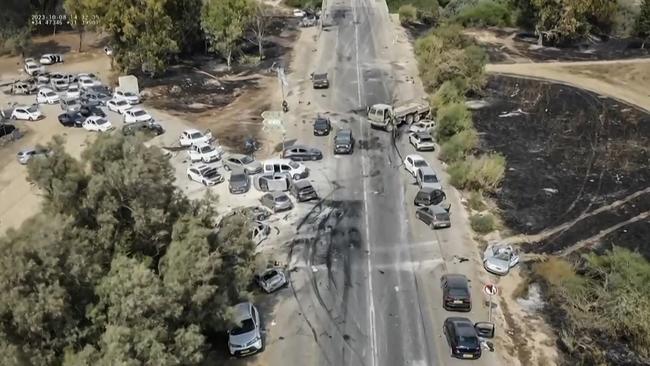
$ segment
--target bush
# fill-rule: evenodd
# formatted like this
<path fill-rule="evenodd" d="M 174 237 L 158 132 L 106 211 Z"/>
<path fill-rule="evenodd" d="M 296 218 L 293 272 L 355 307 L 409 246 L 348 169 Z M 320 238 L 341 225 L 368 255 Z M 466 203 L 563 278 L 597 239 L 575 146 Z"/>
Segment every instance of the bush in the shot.
<path fill-rule="evenodd" d="M 443 106 L 448 104 L 464 102 L 467 91 L 467 82 L 461 78 L 454 78 L 454 79 L 446 81 L 442 84 L 430 99 L 431 110 L 436 111 Z"/>
<path fill-rule="evenodd" d="M 483 200 L 483 196 L 481 192 L 479 191 L 472 191 L 469 197 L 468 202 L 470 209 L 477 211 L 481 211 L 485 210 L 486 206 Z"/>
<path fill-rule="evenodd" d="M 401 7 L 408 4 L 413 6 L 419 11 L 427 11 L 433 8 L 438 9 L 439 5 L 437 0 L 388 0 L 386 2 L 390 12 L 393 13 L 398 12 Z"/>
<path fill-rule="evenodd" d="M 406 24 L 413 23 L 417 18 L 417 10 L 414 6 L 410 4 L 405 4 L 407 5 L 402 5 L 399 9 L 398 13 L 399 15 L 399 20 L 401 24 Z"/>
<path fill-rule="evenodd" d="M 450 177 L 450 183 L 460 189 L 480 190 L 486 192 L 495 192 L 499 186 L 505 174 L 505 159 L 502 155 L 495 153 L 484 155 L 477 157 L 472 156 L 464 161 L 458 161 L 449 166 L 448 170 Z"/>
<path fill-rule="evenodd" d="M 321 2 L 320 1 L 310 0 L 285 0 L 285 4 L 290 7 L 298 8 L 302 9 L 311 8 L 315 8 L 320 7 Z"/>
<path fill-rule="evenodd" d="M 452 19 L 458 15 L 462 10 L 462 9 L 474 6 L 480 1 L 478 0 L 449 0 L 447 5 L 444 8 L 441 15 L 447 19 Z"/>
<path fill-rule="evenodd" d="M 436 114 L 436 136 L 438 141 L 442 143 L 448 141 L 451 137 L 460 132 L 468 129 L 472 127 L 471 113 L 467 108 L 464 103 L 453 103 L 440 107 Z"/>
<path fill-rule="evenodd" d="M 459 14 L 452 19 L 466 27 L 486 27 L 490 26 L 503 27 L 512 25 L 513 14 L 510 9 L 501 3 L 490 0 L 482 0 L 473 5 L 464 7 L 460 10 Z"/>
<path fill-rule="evenodd" d="M 482 234 L 486 234 L 495 230 L 496 226 L 496 221 L 495 217 L 491 214 L 487 213 L 488 214 L 475 214 L 470 217 L 470 223 L 473 230 L 478 233 Z"/>
<path fill-rule="evenodd" d="M 439 20 L 440 16 L 440 5 L 436 2 L 432 2 L 431 4 L 425 7 L 419 8 L 417 10 L 417 16 L 420 21 L 425 24 L 434 24 Z"/>
<path fill-rule="evenodd" d="M 447 141 L 442 144 L 441 151 L 441 159 L 447 163 L 451 163 L 465 158 L 478 144 L 478 135 L 475 129 L 470 128 L 454 135 Z"/>

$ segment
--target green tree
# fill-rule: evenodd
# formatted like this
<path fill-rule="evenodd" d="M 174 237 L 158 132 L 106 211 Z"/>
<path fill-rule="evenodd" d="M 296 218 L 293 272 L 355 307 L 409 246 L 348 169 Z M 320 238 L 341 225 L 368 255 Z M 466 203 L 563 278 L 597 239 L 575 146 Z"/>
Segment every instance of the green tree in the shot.
<path fill-rule="evenodd" d="M 641 48 L 645 48 L 645 44 L 650 38 L 650 0 L 644 0 L 641 4 L 640 11 L 635 26 L 635 30 L 638 36 L 643 38 L 644 42 Z"/>
<path fill-rule="evenodd" d="M 77 31 L 79 35 L 79 43 L 78 52 L 82 51 L 83 36 L 85 29 L 85 25 L 83 19 L 89 11 L 86 5 L 87 0 L 64 0 L 63 5 L 65 11 L 68 17 L 69 18 L 74 20 L 74 23 L 72 25 Z"/>
<path fill-rule="evenodd" d="M 249 41 L 257 45 L 259 58 L 260 61 L 264 59 L 264 50 L 263 48 L 265 36 L 270 24 L 273 12 L 270 6 L 260 1 L 249 1 L 248 3 L 251 8 L 250 10 L 249 8 L 250 20 L 249 30 L 253 37 L 249 37 Z"/>
<path fill-rule="evenodd" d="M 201 19 L 202 27 L 210 44 L 210 49 L 220 53 L 226 60 L 228 69 L 230 68 L 233 54 L 244 35 L 251 18 L 251 6 L 248 0 L 207 0 L 204 4 Z"/>
<path fill-rule="evenodd" d="M 198 46 L 203 44 L 203 33 L 201 29 L 201 25 L 199 20 L 201 15 L 202 0 L 167 0 L 165 11 L 169 16 L 173 24 L 172 33 L 174 39 L 180 51 L 186 54 L 190 54 Z"/>
<path fill-rule="evenodd" d="M 544 37 L 556 42 L 561 42 L 567 40 L 572 40 L 587 34 L 595 28 L 602 31 L 606 31 L 612 24 L 613 19 L 612 15 L 616 10 L 616 1 L 598 0 L 531 0 L 532 5 L 535 7 L 537 16 L 536 29 L 541 41 Z"/>
<path fill-rule="evenodd" d="M 436 122 L 437 120 L 436 132 L 437 140 L 443 143 L 449 140 L 453 136 L 472 127 L 472 122 L 471 113 L 463 103 L 454 103 L 441 107 L 436 114 Z"/>
<path fill-rule="evenodd" d="M 401 6 L 400 6 L 398 11 L 399 19 L 400 23 L 403 25 L 409 24 L 414 22 L 417 18 L 417 9 L 411 4 L 406 4 Z"/>

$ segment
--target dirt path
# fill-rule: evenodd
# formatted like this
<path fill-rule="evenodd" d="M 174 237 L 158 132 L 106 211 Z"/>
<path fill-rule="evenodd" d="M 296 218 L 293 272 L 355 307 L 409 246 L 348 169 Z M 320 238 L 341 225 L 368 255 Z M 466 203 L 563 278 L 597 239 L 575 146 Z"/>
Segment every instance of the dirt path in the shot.
<path fill-rule="evenodd" d="M 486 69 L 487 73 L 551 81 L 584 89 L 634 105 L 646 111 L 650 112 L 650 65 L 650 58 L 622 60 L 571 62 L 532 63 L 500 64 L 487 64 Z"/>

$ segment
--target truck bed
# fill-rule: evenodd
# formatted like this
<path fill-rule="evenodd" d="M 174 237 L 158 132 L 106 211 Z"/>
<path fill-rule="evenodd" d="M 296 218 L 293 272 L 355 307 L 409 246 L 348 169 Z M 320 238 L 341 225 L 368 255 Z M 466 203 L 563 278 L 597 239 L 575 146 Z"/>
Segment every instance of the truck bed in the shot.
<path fill-rule="evenodd" d="M 410 114 L 421 114 L 425 113 L 429 111 L 429 104 L 422 102 L 406 102 L 406 103 L 395 106 L 393 111 L 395 118 L 400 118 Z"/>

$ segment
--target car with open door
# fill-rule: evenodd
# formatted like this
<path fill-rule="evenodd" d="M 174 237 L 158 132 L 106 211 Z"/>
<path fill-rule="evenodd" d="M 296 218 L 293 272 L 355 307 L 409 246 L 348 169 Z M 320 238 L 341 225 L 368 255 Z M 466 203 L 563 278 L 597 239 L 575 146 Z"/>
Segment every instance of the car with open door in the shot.
<path fill-rule="evenodd" d="M 484 268 L 491 273 L 502 276 L 508 274 L 510 269 L 514 267 L 518 264 L 520 259 L 518 250 L 517 250 L 512 246 L 508 244 L 501 244 L 497 243 L 495 244 L 489 244 L 484 252 L 483 259 Z"/>
<path fill-rule="evenodd" d="M 481 344 L 477 330 L 474 323 L 466 317 L 450 317 L 445 320 L 443 326 L 443 332 L 451 349 L 451 356 L 455 358 L 464 359 L 479 359 L 482 353 Z"/>

